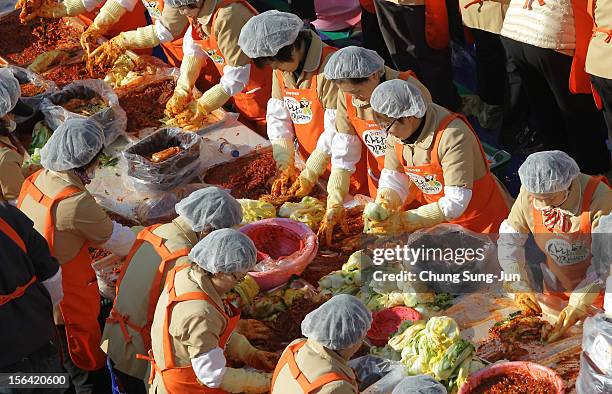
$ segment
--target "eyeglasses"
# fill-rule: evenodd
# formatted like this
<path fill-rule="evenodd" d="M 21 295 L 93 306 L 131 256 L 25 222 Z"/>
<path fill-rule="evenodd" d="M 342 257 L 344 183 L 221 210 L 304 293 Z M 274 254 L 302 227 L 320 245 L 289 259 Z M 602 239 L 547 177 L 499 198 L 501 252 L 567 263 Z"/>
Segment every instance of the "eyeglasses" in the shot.
<path fill-rule="evenodd" d="M 389 125 L 385 127 L 385 130 L 384 128 L 385 133 L 388 133 L 391 128 L 398 119 L 394 119 L 391 123 L 387 124 Z"/>

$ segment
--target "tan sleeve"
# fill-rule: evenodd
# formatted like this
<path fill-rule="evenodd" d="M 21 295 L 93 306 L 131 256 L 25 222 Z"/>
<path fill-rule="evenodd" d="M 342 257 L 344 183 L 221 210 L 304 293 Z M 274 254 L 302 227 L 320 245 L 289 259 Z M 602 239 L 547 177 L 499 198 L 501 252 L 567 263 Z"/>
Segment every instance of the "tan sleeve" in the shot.
<path fill-rule="evenodd" d="M 160 21 L 171 33 L 174 39 L 179 39 L 184 35 L 185 31 L 189 24 L 187 17 L 179 13 L 178 9 L 167 6 L 163 9 Z"/>
<path fill-rule="evenodd" d="M 520 233 L 525 234 L 531 233 L 528 217 L 527 215 L 531 215 L 529 199 L 529 195 L 527 191 L 521 186 L 519 194 L 511 209 L 507 220 L 511 227 Z"/>
<path fill-rule="evenodd" d="M 474 160 L 478 159 L 474 157 L 474 148 L 477 144 L 476 138 L 462 121 L 456 120 L 451 123 L 442 136 L 438 150 L 441 165 L 443 169 L 445 186 L 453 186 L 464 187 L 472 189 L 474 181 Z"/>
<path fill-rule="evenodd" d="M 332 382 L 322 387 L 318 393 L 319 394 L 358 394 L 358 392 L 352 385 L 345 381 L 335 381 L 337 382 Z"/>
<path fill-rule="evenodd" d="M 336 109 L 337 103 L 338 92 L 338 88 L 333 82 L 328 80 L 324 76 L 321 72 L 317 77 L 319 97 L 320 100 L 324 109 Z"/>
<path fill-rule="evenodd" d="M 339 91 L 337 97 L 336 116 L 336 120 L 335 122 L 336 126 L 336 130 L 340 133 L 352 135 L 356 135 L 356 132 L 353 126 L 348 117 L 346 105 L 346 95 Z"/>
<path fill-rule="evenodd" d="M 250 64 L 250 58 L 243 53 L 238 44 L 238 39 L 242 28 L 253 15 L 243 4 L 235 3 L 219 10 L 215 20 L 214 29 L 219 48 L 225 59 L 227 65 L 236 67 Z"/>
<path fill-rule="evenodd" d="M 3 154 L 0 151 L 0 201 L 3 200 L 8 201 L 17 199 L 19 195 L 24 179 L 21 166 L 23 159 L 19 154 L 11 150 L 5 149 L 8 151 Z"/>
<path fill-rule="evenodd" d="M 272 92 L 271 97 L 279 100 L 283 100 L 282 91 L 280 86 L 279 85 L 279 81 L 275 71 L 273 71 L 272 78 Z"/>
<path fill-rule="evenodd" d="M 401 169 L 401 165 L 397 157 L 395 150 L 395 146 L 396 140 L 392 135 L 388 135 L 387 140 L 387 146 L 385 156 L 384 168 L 389 170 L 398 171 Z"/>
<path fill-rule="evenodd" d="M 612 212 L 612 191 L 606 184 L 600 183 L 595 192 L 593 196 L 591 204 L 592 222 L 592 229 L 597 227 L 602 216 L 606 216 Z"/>
<path fill-rule="evenodd" d="M 226 323 L 221 314 L 211 305 L 207 301 L 194 300 L 192 301 L 185 301 L 176 305 L 173 311 L 169 331 L 173 337 L 187 348 L 190 359 L 195 358 L 218 347 L 219 347 L 219 339 Z"/>
<path fill-rule="evenodd" d="M 113 231 L 113 223 L 104 210 L 98 205 L 93 197 L 86 192 L 84 192 L 75 196 L 62 201 L 58 207 L 57 218 L 58 216 L 57 230 L 71 232 L 78 235 L 96 245 L 101 245 L 110 239 Z"/>

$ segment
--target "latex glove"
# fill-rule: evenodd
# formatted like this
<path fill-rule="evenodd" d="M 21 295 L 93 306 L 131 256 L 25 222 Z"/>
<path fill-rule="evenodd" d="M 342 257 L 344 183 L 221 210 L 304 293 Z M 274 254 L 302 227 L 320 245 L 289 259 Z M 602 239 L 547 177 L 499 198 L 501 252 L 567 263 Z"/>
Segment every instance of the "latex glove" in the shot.
<path fill-rule="evenodd" d="M 233 288 L 233 289 L 240 297 L 244 305 L 245 304 L 250 305 L 255 297 L 259 292 L 260 288 L 256 281 L 250 275 L 246 275 L 244 279 Z"/>
<path fill-rule="evenodd" d="M 524 292 L 522 293 L 516 293 L 514 296 L 514 301 L 517 306 L 524 312 L 528 314 L 539 314 L 542 312 L 538 301 L 534 292 Z"/>
<path fill-rule="evenodd" d="M 547 342 L 553 342 L 561 338 L 566 332 L 570 328 L 580 320 L 584 319 L 586 316 L 586 311 L 575 306 L 569 305 L 562 310 L 556 323 L 548 335 Z"/>
<path fill-rule="evenodd" d="M 110 27 L 117 23 L 122 16 L 128 11 L 120 5 L 116 0 L 107 0 L 101 8 L 93 22 L 81 36 L 81 45 L 87 56 L 90 55 L 92 47 L 97 45 L 97 40 L 103 36 L 108 31 Z"/>
<path fill-rule="evenodd" d="M 391 189 L 383 188 L 378 190 L 375 202 L 367 204 L 364 210 L 364 221 L 367 225 L 368 221 L 380 222 L 386 220 L 390 217 L 392 212 L 398 211 L 401 205 L 401 200 L 399 194 Z"/>
<path fill-rule="evenodd" d="M 192 99 L 191 94 L 177 87 L 174 91 L 172 96 L 166 105 L 166 115 L 173 117 L 181 113 L 185 110 Z"/>
<path fill-rule="evenodd" d="M 55 0 L 19 0 L 15 6 L 15 10 L 21 8 L 20 19 L 21 23 L 25 23 L 37 17 L 46 18 L 59 18 L 73 15 L 77 15 L 86 11 L 86 9 L 81 0 L 67 0 L 59 2 Z"/>
<path fill-rule="evenodd" d="M 221 84 L 217 84 L 205 92 L 203 94 L 197 101 L 198 105 L 198 112 L 202 113 L 206 115 L 210 113 L 224 105 L 231 97 L 224 89 Z"/>
<path fill-rule="evenodd" d="M 104 43 L 92 52 L 89 56 L 89 61 L 99 67 L 109 66 L 113 65 L 120 56 L 124 54 L 127 49 L 124 38 L 124 33 L 119 34 L 119 35 Z"/>
<path fill-rule="evenodd" d="M 301 181 L 303 186 L 299 190 L 299 196 L 297 193 L 295 197 L 304 197 L 309 193 L 316 182 L 326 169 L 331 159 L 330 155 L 316 148 L 307 159 L 304 170 L 300 174 Z"/>
<path fill-rule="evenodd" d="M 302 198 L 310 194 L 314 187 L 314 184 L 300 174 L 292 185 L 289 189 L 288 194 L 298 198 Z"/>
<path fill-rule="evenodd" d="M 246 364 L 251 367 L 262 371 L 271 372 L 275 369 L 280 357 L 281 356 L 275 353 L 258 350 L 258 351 L 251 354 L 245 361 Z"/>
<path fill-rule="evenodd" d="M 345 219 L 346 219 L 346 210 L 341 206 L 337 206 L 339 207 L 328 208 L 318 230 L 317 235 L 319 238 L 319 242 L 326 246 L 331 246 L 332 242 L 333 232 L 336 225 L 340 224 L 341 228 L 344 233 L 348 233 L 348 224 Z"/>
<path fill-rule="evenodd" d="M 226 368 L 220 388 L 222 390 L 232 393 L 248 393 L 246 394 L 267 393 L 270 389 L 272 375 L 268 373 L 254 372 L 246 371 L 242 369 Z"/>
<path fill-rule="evenodd" d="M 241 319 L 238 324 L 235 331 L 240 334 L 244 336 L 248 341 L 257 340 L 266 340 L 272 336 L 272 330 L 268 326 L 261 322 L 257 320 L 251 319 Z"/>
<path fill-rule="evenodd" d="M 275 139 L 271 141 L 272 148 L 273 152 L 273 156 L 276 163 L 277 168 L 282 171 L 286 169 L 291 166 L 294 166 L 295 158 L 295 152 L 292 141 L 286 138 L 279 139 Z"/>
<path fill-rule="evenodd" d="M 284 170 L 280 171 L 277 177 L 274 181 L 271 190 L 271 196 L 281 196 L 287 194 L 290 189 L 290 185 L 292 185 L 296 178 L 295 172 L 295 168 L 292 164 Z"/>
<path fill-rule="evenodd" d="M 422 228 L 429 228 L 445 221 L 446 219 L 437 202 L 421 206 L 422 207 L 404 212 L 393 212 L 386 220 L 378 221 L 374 219 L 369 219 L 366 225 L 366 233 L 373 234 L 396 235 L 406 232 L 412 232 Z M 368 212 L 370 216 L 373 212 Z"/>

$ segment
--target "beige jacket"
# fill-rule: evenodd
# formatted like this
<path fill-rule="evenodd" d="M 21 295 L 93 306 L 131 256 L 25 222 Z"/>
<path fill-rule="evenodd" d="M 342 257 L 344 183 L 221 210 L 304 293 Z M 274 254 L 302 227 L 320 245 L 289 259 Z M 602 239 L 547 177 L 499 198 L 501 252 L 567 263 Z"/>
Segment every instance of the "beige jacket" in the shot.
<path fill-rule="evenodd" d="M 219 9 L 213 28 L 220 52 L 224 58 L 227 65 L 235 67 L 244 66 L 251 63 L 250 58 L 243 53 L 238 44 L 238 39 L 242 28 L 246 22 L 255 15 L 241 3 L 233 3 L 225 7 Z M 206 34 L 211 35 L 207 26 L 214 14 L 217 8 L 218 0 L 206 0 L 199 14 L 197 19 Z"/>
<path fill-rule="evenodd" d="M 120 285 L 114 306 L 120 314 L 129 316 L 131 322 L 141 327 L 148 323 L 147 314 L 149 303 L 157 304 L 158 292 L 154 301 L 149 299 L 152 283 L 161 263 L 161 258 L 149 242 L 144 242 L 132 259 Z M 128 333 L 133 341 L 127 343 L 120 325 L 116 323 L 106 323 L 102 337 L 102 348 L 115 363 L 115 368 L 124 373 L 144 380 L 147 375 L 150 366 L 146 361 L 136 358 L 137 354 L 147 355 L 148 350 L 142 340 L 142 336 L 131 327 L 127 326 Z M 170 223 L 162 225 L 154 230 L 154 234 L 164 239 L 163 243 L 171 253 L 184 249 L 191 249 L 198 241 L 198 237 L 183 218 L 179 217 Z M 190 264 L 186 256 L 166 265 L 161 282 L 161 287 L 165 283 L 166 275 L 175 265 Z"/>
<path fill-rule="evenodd" d="M 23 162 L 23 158 L 20 154 L 9 148 L 3 146 L 3 144 L 15 148 L 8 137 L 0 137 L 0 201 L 10 201 L 18 198 L 24 179 L 21 168 Z"/>
<path fill-rule="evenodd" d="M 315 32 L 310 32 L 312 40 L 304 64 L 303 71 L 296 80 L 294 73 L 288 72 L 283 72 L 283 81 L 286 88 L 293 89 L 305 89 L 309 87 L 314 72 L 319 71 L 316 78 L 318 95 L 324 109 L 336 109 L 338 93 L 338 88 L 330 81 L 325 78 L 323 70 L 329 58 L 329 56 L 321 61 L 321 56 L 323 48 L 327 46 L 321 40 Z M 278 79 L 275 72 L 272 79 L 272 97 L 282 101 L 283 98 Z"/>
<path fill-rule="evenodd" d="M 162 24 L 166 27 L 171 34 L 174 39 L 178 39 L 182 37 L 186 29 L 189 25 L 189 21 L 187 17 L 179 13 L 178 9 L 167 6 L 165 6 L 162 11 L 160 20 Z"/>
<path fill-rule="evenodd" d="M 174 359 L 176 367 L 190 366 L 192 359 L 212 350 L 219 346 L 219 339 L 226 327 L 228 322 L 213 305 L 203 300 L 182 301 L 175 305 L 170 317 L 169 330 L 171 337 Z M 207 273 L 193 263 L 190 268 L 179 271 L 175 278 L 175 287 L 177 296 L 190 292 L 205 292 L 218 307 L 225 308 L 221 298 L 214 288 Z M 164 288 L 157 304 L 151 331 L 153 355 L 158 366 L 162 369 L 166 364 L 165 356 L 163 350 L 163 327 L 168 297 L 168 290 Z M 149 393 L 167 393 L 160 374 L 157 372 Z M 226 352 L 230 352 L 234 342 L 230 339 L 226 346 Z"/>
<path fill-rule="evenodd" d="M 463 23 L 467 27 L 481 30 L 496 34 L 500 34 L 504 20 L 505 15 L 510 4 L 510 0 L 484 0 L 479 3 L 474 4 L 474 0 L 460 0 L 459 5 Z"/>
<path fill-rule="evenodd" d="M 345 376 L 352 382 L 350 383 L 343 380 L 329 383 L 320 389 L 316 394 L 354 394 L 359 393 L 354 373 L 345 360 L 334 351 L 326 348 L 316 342 L 308 339 L 306 345 L 299 350 L 295 357 L 296 364 L 307 379 L 312 382 L 326 373 L 335 372 Z M 301 393 L 302 389 L 297 382 L 292 376 L 288 365 L 285 365 L 278 373 L 276 380 L 271 392 L 273 394 Z M 299 339 L 291 343 L 293 344 L 305 340 Z"/>
<path fill-rule="evenodd" d="M 609 36 L 603 32 L 596 32 L 591 39 L 588 50 L 586 61 L 586 71 L 591 74 L 603 78 L 612 79 L 612 42 L 604 42 Z M 612 30 L 612 0 L 598 0 L 594 1 L 595 5 L 594 13 L 595 23 L 597 27 Z"/>
<path fill-rule="evenodd" d="M 511 210 L 508 220 L 508 224 L 519 233 L 526 234 L 534 232 L 534 227 L 532 211 L 532 205 L 529 198 L 529 194 L 522 186 L 519 195 Z M 578 231 L 580 226 L 580 211 L 582 203 L 582 196 L 590 177 L 589 175 L 581 174 L 572 183 L 570 187 L 570 193 L 567 199 L 560 207 L 560 208 L 570 212 L 571 227 L 570 232 Z M 600 218 L 612 212 L 612 191 L 605 184 L 600 184 L 595 191 L 590 204 L 591 222 L 591 230 L 598 226 Z"/>

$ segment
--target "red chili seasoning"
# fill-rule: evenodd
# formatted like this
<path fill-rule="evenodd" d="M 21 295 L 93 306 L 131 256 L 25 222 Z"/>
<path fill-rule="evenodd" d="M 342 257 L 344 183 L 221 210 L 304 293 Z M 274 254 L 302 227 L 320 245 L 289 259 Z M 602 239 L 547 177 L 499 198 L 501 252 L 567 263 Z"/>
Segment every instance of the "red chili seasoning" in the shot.
<path fill-rule="evenodd" d="M 545 380 L 540 380 L 533 378 L 530 374 L 518 372 L 512 372 L 506 375 L 494 376 L 486 379 L 472 392 L 475 394 L 554 394 L 556 391 L 551 383 Z"/>
<path fill-rule="evenodd" d="M 79 63 L 59 66 L 46 73 L 43 74 L 45 79 L 53 81 L 61 88 L 70 83 L 75 81 L 87 79 L 102 79 L 105 77 L 105 73 L 97 68 L 94 71 L 94 76 L 89 75 L 84 62 Z"/>
<path fill-rule="evenodd" d="M 139 130 L 150 127 L 161 127 L 160 119 L 164 118 L 165 105 L 172 95 L 176 85 L 174 80 L 164 80 L 147 86 L 146 88 L 138 90 L 131 90 L 119 97 L 120 106 L 126 111 L 128 121 L 127 124 L 127 133 L 137 133 Z"/>

